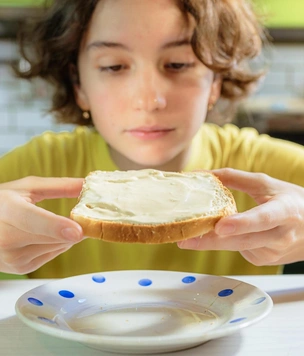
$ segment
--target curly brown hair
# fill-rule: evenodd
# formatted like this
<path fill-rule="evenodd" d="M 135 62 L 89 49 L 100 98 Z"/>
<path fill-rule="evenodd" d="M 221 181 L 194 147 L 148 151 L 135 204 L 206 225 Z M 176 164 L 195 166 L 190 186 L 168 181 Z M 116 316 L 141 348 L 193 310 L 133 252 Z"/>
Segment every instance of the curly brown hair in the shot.
<path fill-rule="evenodd" d="M 247 64 L 248 60 L 257 56 L 261 51 L 265 32 L 257 17 L 254 13 L 252 5 L 246 0 L 176 0 L 182 12 L 193 17 L 196 23 L 191 42 L 194 52 L 201 62 L 216 73 L 220 73 L 223 81 L 221 92 L 221 97 L 233 101 L 247 96 L 262 74 L 252 72 Z M 75 99 L 71 71 L 71 64 L 76 67 L 77 63 L 78 53 L 83 36 L 87 29 L 96 6 L 100 0 L 54 0 L 46 2 L 45 11 L 38 20 L 19 33 L 21 56 L 30 63 L 28 71 L 15 70 L 20 78 L 30 79 L 36 77 L 41 77 L 53 85 L 54 89 L 51 111 L 55 113 L 57 122 L 70 123 L 81 125 L 92 125 L 92 121 L 84 119 Z"/>

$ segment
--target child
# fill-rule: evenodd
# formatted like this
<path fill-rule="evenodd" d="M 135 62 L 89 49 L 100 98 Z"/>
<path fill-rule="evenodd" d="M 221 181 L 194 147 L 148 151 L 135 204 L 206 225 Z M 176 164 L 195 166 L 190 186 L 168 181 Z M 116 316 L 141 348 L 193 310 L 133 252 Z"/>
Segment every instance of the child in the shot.
<path fill-rule="evenodd" d="M 79 124 L 75 132 L 45 133 L 2 157 L 0 161 L 0 271 L 42 278 L 67 276 L 98 271 L 129 269 L 150 269 L 173 270 L 218 274 L 262 274 L 279 272 L 279 265 L 304 259 L 304 155 L 304 148 L 298 145 L 274 139 L 264 135 L 259 136 L 254 129 L 240 129 L 230 124 L 221 127 L 205 123 L 206 116 L 220 97 L 234 101 L 247 95 L 260 76 L 248 71 L 247 61 L 260 53 L 262 31 L 246 0 L 203 0 L 54 0 L 46 15 L 22 41 L 23 56 L 31 63 L 30 71 L 20 74 L 23 78 L 43 77 L 54 85 L 53 110 L 60 122 Z M 214 170 L 224 184 L 233 189 L 240 213 L 221 220 L 212 233 L 177 244 L 153 245 L 113 244 L 84 238 L 80 226 L 67 218 L 80 192 L 84 176 L 93 170 L 140 169 L 145 167 L 171 171 Z"/>

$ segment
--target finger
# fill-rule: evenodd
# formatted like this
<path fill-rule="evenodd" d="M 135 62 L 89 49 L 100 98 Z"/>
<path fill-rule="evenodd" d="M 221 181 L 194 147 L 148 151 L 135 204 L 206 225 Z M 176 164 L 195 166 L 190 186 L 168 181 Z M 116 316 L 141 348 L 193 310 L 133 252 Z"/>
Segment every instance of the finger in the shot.
<path fill-rule="evenodd" d="M 246 260 L 253 264 L 257 266 L 274 265 L 279 265 L 283 263 L 281 260 L 281 256 L 277 253 L 277 251 L 267 248 L 258 248 L 258 249 L 247 251 L 242 251 L 241 254 Z"/>
<path fill-rule="evenodd" d="M 42 200 L 46 199 L 63 198 L 77 198 L 81 191 L 84 179 L 80 178 L 48 178 L 46 183 L 44 182 L 45 178 L 38 178 L 36 184 L 35 191 L 35 195 Z"/>
<path fill-rule="evenodd" d="M 23 274 L 27 274 L 32 272 L 36 270 L 43 265 L 52 260 L 58 256 L 66 251 L 68 249 L 64 247 L 55 251 L 46 253 L 37 257 L 30 262 L 26 265 L 19 267 L 15 267 L 14 270 L 11 270 L 3 271 L 8 273 Z"/>
<path fill-rule="evenodd" d="M 255 198 L 255 197 L 268 194 L 274 194 L 273 186 L 273 182 L 280 183 L 275 179 L 270 177 L 263 173 L 257 173 L 247 172 L 230 168 L 222 168 L 224 169 L 213 170 L 212 173 L 216 175 L 226 187 L 244 192 Z"/>
<path fill-rule="evenodd" d="M 27 177 L 22 180 L 16 181 L 15 180 L 14 184 L 18 183 L 16 188 L 20 190 L 28 191 L 30 196 L 34 200 L 33 202 L 35 203 L 45 199 L 66 198 L 74 198 L 78 197 L 81 191 L 84 179 L 80 178 L 55 178 L 33 177 Z"/>
<path fill-rule="evenodd" d="M 254 232 L 265 231 L 272 229 L 283 224 L 286 219 L 289 215 L 286 212 L 284 206 L 275 200 L 271 200 L 266 203 L 253 208 L 245 212 L 237 214 L 232 215 L 221 219 L 215 226 L 215 233 L 221 236 L 234 235 L 241 235 Z"/>
<path fill-rule="evenodd" d="M 178 246 L 183 249 L 200 250 L 218 250 L 239 251 L 252 250 L 261 248 L 265 248 L 265 246 L 274 245 L 277 241 L 278 237 L 280 233 L 280 228 L 275 228 L 267 231 L 234 236 L 221 237 L 217 236 L 214 232 L 206 234 L 200 237 L 197 237 L 179 242 Z"/>
<path fill-rule="evenodd" d="M 40 235 L 36 235 L 20 230 L 13 226 L 6 224 L 2 224 L 1 228 L 0 237 L 0 251 L 6 250 L 17 249 L 30 245 L 51 245 L 61 243 L 72 243 L 75 241 L 70 241 L 62 240 L 62 238 L 57 238 L 48 236 Z"/>
<path fill-rule="evenodd" d="M 5 253 L 6 252 L 2 250 L 1 263 L 14 268 L 21 268 L 21 267 L 29 264 L 33 260 L 40 256 L 60 250 L 64 249 L 67 250 L 74 244 L 68 243 L 70 244 L 64 243 L 56 243 L 58 244 L 46 245 L 30 245 L 20 248 L 15 249 L 11 249 Z"/>
<path fill-rule="evenodd" d="M 83 235 L 81 227 L 77 223 L 72 220 L 55 214 L 45 210 L 27 202 L 17 193 L 8 192 L 9 205 L 4 198 L 4 200 L 0 209 L 2 221 L 23 231 L 35 235 L 41 235 L 69 241 L 79 241 Z M 12 211 L 11 206 L 17 207 L 19 208 Z M 6 192 L 2 192 L 2 199 Z"/>

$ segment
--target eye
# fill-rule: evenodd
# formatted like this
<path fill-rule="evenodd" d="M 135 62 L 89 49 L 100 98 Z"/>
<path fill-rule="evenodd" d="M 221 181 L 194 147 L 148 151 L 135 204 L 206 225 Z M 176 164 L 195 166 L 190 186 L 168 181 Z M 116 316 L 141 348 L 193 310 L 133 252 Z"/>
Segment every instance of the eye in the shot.
<path fill-rule="evenodd" d="M 118 72 L 124 69 L 125 67 L 122 65 L 114 65 L 112 66 L 103 66 L 99 67 L 100 71 L 105 72 Z"/>
<path fill-rule="evenodd" d="M 173 71 L 181 71 L 183 70 L 194 66 L 194 63 L 185 63 L 173 62 L 165 65 L 165 68 L 170 70 Z"/>

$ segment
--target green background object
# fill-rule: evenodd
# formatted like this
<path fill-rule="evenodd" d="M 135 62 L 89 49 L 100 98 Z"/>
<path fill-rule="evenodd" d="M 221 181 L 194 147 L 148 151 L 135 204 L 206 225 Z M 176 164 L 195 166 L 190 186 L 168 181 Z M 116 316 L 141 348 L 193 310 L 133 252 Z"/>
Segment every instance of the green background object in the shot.
<path fill-rule="evenodd" d="M 256 5 L 258 10 L 265 16 L 265 23 L 267 27 L 274 28 L 304 28 L 304 0 L 253 0 L 254 4 Z"/>
<path fill-rule="evenodd" d="M 261 10 L 262 14 L 265 14 L 266 18 L 265 24 L 269 27 L 298 28 L 304 28 L 304 0 L 252 0 L 259 10 Z M 0 6 L 10 7 L 24 6 L 22 7 L 39 6 L 44 4 L 45 0 L 0 0 Z"/>
<path fill-rule="evenodd" d="M 0 0 L 0 6 L 7 7 L 14 7 L 19 6 L 26 7 L 39 6 L 43 4 L 45 0 Z"/>

